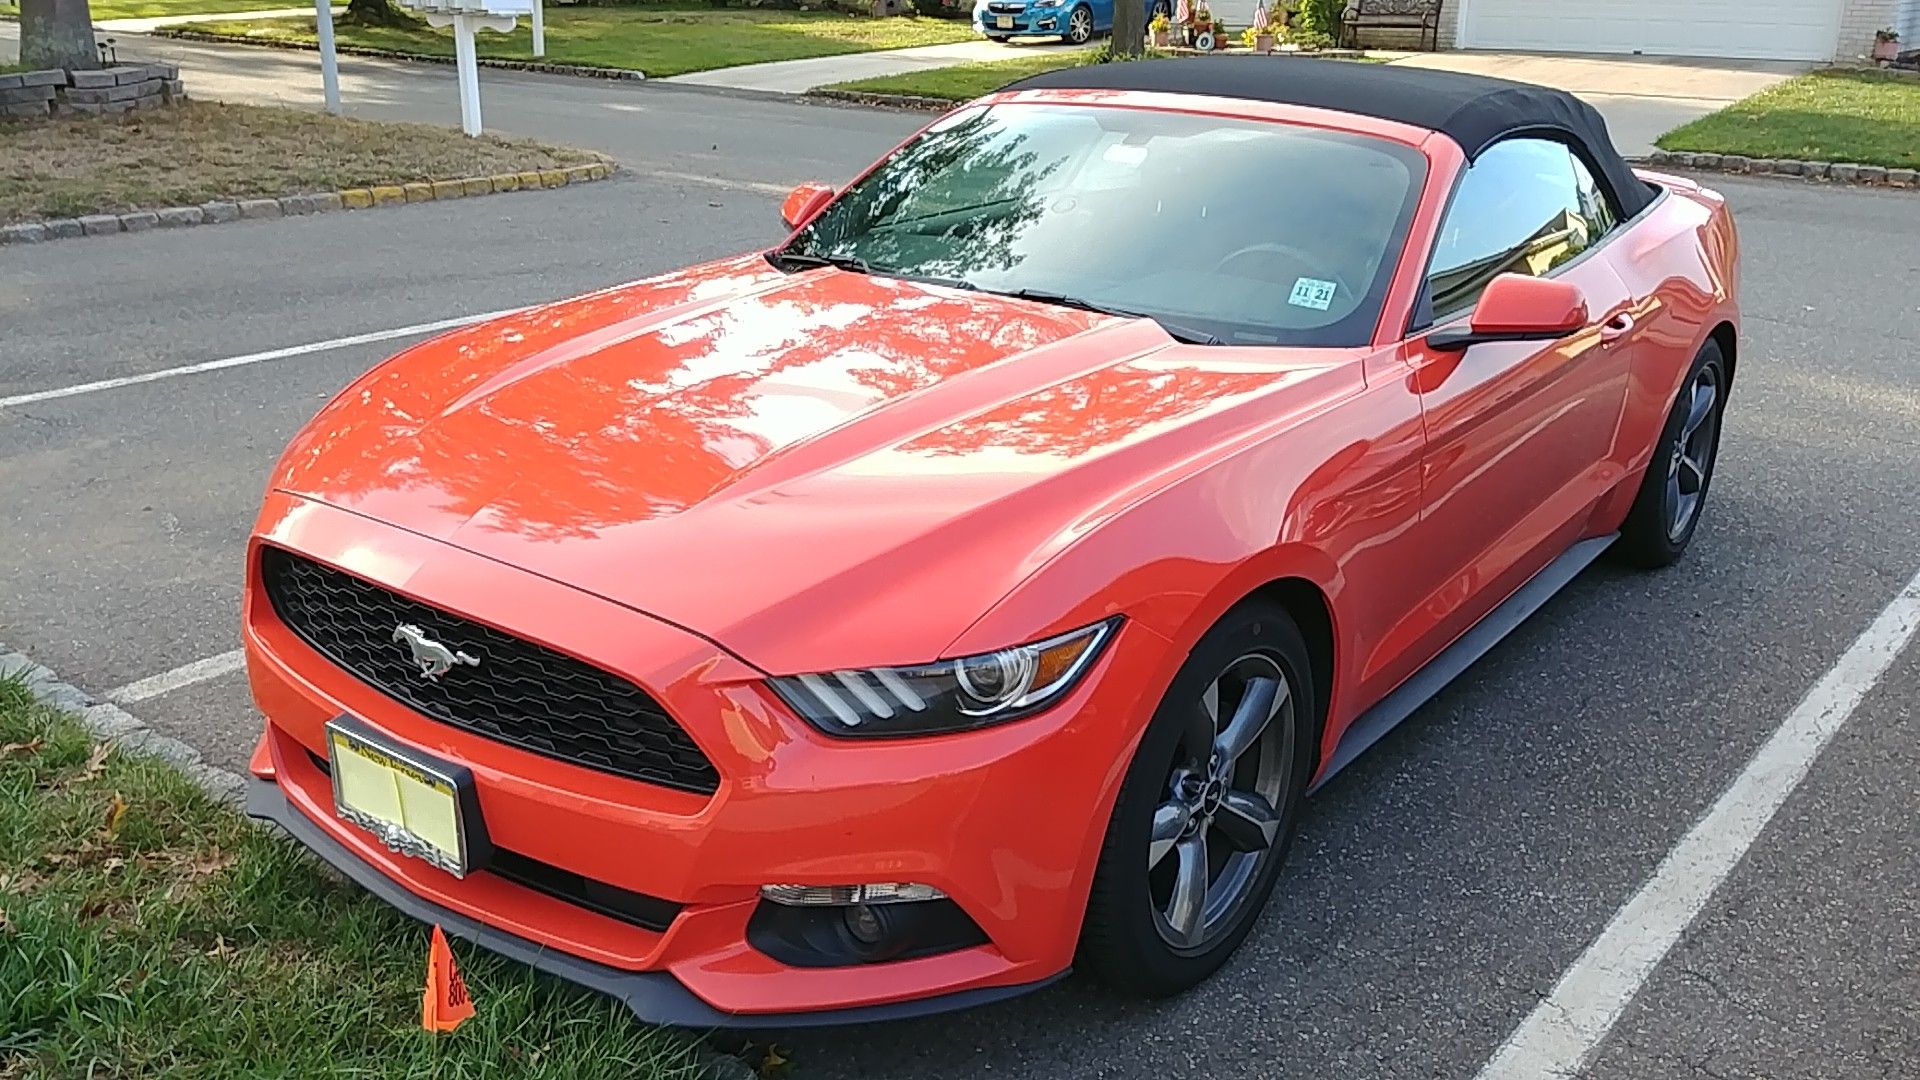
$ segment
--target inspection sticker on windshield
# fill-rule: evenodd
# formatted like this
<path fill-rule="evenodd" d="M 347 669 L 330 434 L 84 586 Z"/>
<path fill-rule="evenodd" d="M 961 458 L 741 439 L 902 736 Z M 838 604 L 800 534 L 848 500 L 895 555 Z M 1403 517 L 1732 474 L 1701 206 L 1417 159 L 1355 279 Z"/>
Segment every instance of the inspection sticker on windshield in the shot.
<path fill-rule="evenodd" d="M 1334 282 L 1302 277 L 1296 281 L 1288 301 L 1291 305 L 1322 311 L 1328 310 L 1334 298 L 1337 286 Z"/>

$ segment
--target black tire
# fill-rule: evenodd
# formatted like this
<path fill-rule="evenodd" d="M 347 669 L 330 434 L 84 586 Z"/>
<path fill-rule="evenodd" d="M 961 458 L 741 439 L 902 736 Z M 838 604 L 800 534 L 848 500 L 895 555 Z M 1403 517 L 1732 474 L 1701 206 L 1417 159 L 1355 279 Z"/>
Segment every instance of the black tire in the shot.
<path fill-rule="evenodd" d="M 1710 340 L 1697 356 L 1672 407 L 1639 490 L 1611 553 L 1623 563 L 1645 569 L 1658 569 L 1675 563 L 1686 551 L 1702 518 L 1717 459 L 1730 373 L 1718 343 Z M 1705 387 L 1711 395 L 1702 418 L 1693 423 L 1693 410 Z"/>
<path fill-rule="evenodd" d="M 1172 681 L 1131 762 L 1106 833 L 1082 931 L 1077 963 L 1123 993 L 1153 998 L 1189 990 L 1217 970 L 1244 940 L 1267 903 L 1293 836 L 1320 729 L 1309 653 L 1297 626 L 1280 607 L 1250 601 L 1230 612 L 1201 639 Z M 1252 765 L 1263 777 L 1269 769 L 1285 786 L 1266 802 L 1278 821 L 1257 853 L 1216 837 L 1210 816 L 1196 827 L 1202 838 L 1196 865 L 1210 867 L 1209 842 L 1226 853 L 1214 880 L 1202 889 L 1200 932 L 1184 947 L 1172 942 L 1178 933 L 1160 899 L 1171 859 L 1175 890 L 1186 859 L 1186 834 L 1172 853 L 1153 854 L 1156 820 L 1177 797 L 1190 742 L 1197 737 L 1194 720 L 1205 722 L 1204 702 L 1211 686 L 1216 715 L 1230 711 L 1218 686 L 1228 686 L 1232 671 L 1268 663 L 1285 677 L 1288 706 L 1280 704 L 1259 735 L 1260 759 Z M 1235 892 L 1221 895 L 1218 918 L 1211 914 L 1212 888 L 1224 889 L 1231 876 Z M 1277 749 L 1284 715 L 1287 749 Z M 1235 780 L 1228 798 L 1246 795 Z M 1233 724 L 1225 717 L 1217 729 L 1223 733 Z M 1243 852 L 1253 860 L 1234 869 Z M 1253 694 L 1235 700 L 1236 711 Z"/>
<path fill-rule="evenodd" d="M 1156 16 L 1164 15 L 1171 21 L 1172 15 L 1172 10 L 1168 0 L 1154 0 L 1147 12 L 1147 20 L 1149 24 Z"/>
<path fill-rule="evenodd" d="M 987 39 L 991 42 L 1004 45 L 1009 43 L 1012 40 L 1010 36 L 1003 36 L 987 35 Z"/>
<path fill-rule="evenodd" d="M 1070 10 L 1067 16 L 1067 28 L 1062 34 L 1062 39 L 1066 44 L 1081 45 L 1091 40 L 1094 35 L 1094 23 L 1090 7 L 1082 4 Z"/>

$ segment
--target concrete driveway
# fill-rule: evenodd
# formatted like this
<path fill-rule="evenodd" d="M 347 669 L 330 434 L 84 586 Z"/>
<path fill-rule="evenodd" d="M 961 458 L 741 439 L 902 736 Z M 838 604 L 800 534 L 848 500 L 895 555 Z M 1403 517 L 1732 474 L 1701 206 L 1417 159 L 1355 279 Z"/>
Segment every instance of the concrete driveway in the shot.
<path fill-rule="evenodd" d="M 1595 55 L 1444 52 L 1415 54 L 1393 61 L 1400 65 L 1470 73 L 1544 85 L 1573 92 L 1603 112 L 1617 147 L 1628 156 L 1648 155 L 1661 134 L 1810 69 L 1811 65 L 1793 62 Z"/>

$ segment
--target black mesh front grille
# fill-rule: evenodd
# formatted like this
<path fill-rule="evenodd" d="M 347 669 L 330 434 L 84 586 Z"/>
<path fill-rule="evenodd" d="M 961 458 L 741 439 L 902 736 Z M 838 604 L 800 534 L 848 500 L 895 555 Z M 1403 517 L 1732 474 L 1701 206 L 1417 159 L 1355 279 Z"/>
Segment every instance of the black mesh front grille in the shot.
<path fill-rule="evenodd" d="M 353 576 L 272 547 L 264 547 L 261 568 L 266 594 L 278 618 L 311 646 L 360 680 L 429 717 L 520 748 L 608 773 L 704 794 L 717 789 L 718 774 L 690 737 L 655 700 L 633 684 L 586 663 L 456 615 L 425 605 Z M 435 681 L 423 677 L 408 645 L 394 639 L 401 625 L 416 626 L 430 638 L 480 661 L 477 666 L 457 665 Z"/>

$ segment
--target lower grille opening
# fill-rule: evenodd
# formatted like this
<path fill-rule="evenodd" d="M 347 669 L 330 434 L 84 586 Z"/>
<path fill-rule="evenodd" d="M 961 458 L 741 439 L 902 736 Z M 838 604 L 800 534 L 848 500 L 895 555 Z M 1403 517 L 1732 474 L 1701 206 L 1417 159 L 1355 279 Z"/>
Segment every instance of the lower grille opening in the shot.
<path fill-rule="evenodd" d="M 522 886 L 608 917 L 655 932 L 664 932 L 683 908 L 682 904 L 603 883 L 496 845 L 487 863 L 475 870 L 498 876 Z M 330 776 L 330 763 L 325 757 L 309 750 L 306 755 L 322 774 Z"/>
<path fill-rule="evenodd" d="M 855 908 L 838 906 L 789 906 L 763 899 L 748 922 L 747 941 L 752 947 L 775 960 L 793 967 L 812 968 L 840 967 L 918 958 L 984 944 L 989 940 L 979 926 L 953 900 L 943 899 L 867 906 L 863 913 L 872 920 L 866 933 L 857 932 L 848 918 Z"/>

